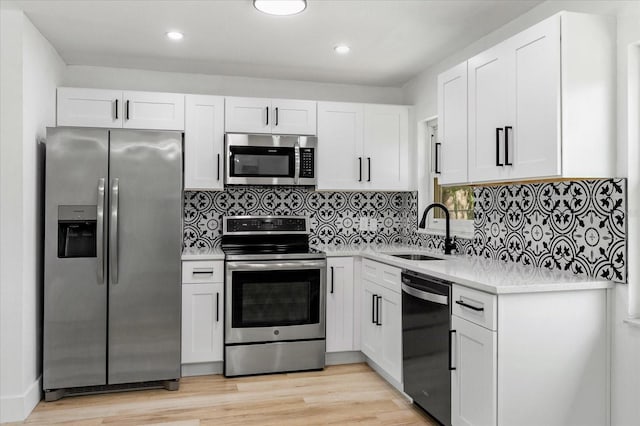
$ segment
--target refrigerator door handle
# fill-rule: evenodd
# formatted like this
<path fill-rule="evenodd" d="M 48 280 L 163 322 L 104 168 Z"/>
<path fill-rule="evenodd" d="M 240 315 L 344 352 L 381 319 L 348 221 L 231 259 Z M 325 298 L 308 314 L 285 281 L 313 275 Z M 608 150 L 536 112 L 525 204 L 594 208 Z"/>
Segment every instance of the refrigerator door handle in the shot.
<path fill-rule="evenodd" d="M 111 211 L 110 234 L 110 274 L 113 285 L 118 283 L 118 208 L 119 178 L 114 178 L 112 182 L 111 195 Z"/>
<path fill-rule="evenodd" d="M 96 237 L 97 276 L 98 284 L 104 284 L 104 273 L 105 269 L 104 258 L 104 211 L 105 189 L 105 178 L 100 178 L 98 185 L 97 210 Z"/>

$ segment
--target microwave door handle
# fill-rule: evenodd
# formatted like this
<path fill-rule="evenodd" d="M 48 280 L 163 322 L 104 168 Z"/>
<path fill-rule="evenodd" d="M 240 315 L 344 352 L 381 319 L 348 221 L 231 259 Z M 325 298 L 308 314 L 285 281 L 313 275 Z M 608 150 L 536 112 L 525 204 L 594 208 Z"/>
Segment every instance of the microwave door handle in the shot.
<path fill-rule="evenodd" d="M 294 180 L 295 184 L 299 184 L 300 172 L 300 149 L 299 142 L 296 142 L 295 147 L 294 145 L 295 156 L 295 160 L 294 158 L 295 163 Z"/>

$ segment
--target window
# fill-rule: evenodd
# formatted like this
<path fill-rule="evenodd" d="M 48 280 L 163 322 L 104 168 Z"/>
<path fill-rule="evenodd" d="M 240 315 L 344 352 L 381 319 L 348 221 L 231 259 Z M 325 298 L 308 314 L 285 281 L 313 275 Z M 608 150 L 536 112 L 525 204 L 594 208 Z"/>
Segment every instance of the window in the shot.
<path fill-rule="evenodd" d="M 423 153 L 420 167 L 422 171 L 419 184 L 419 201 L 418 222 L 421 218 L 422 213 L 428 204 L 435 202 L 444 204 L 450 212 L 451 228 L 452 234 L 469 238 L 473 236 L 474 201 L 473 186 L 440 186 L 438 180 L 438 175 L 435 171 L 435 143 L 438 139 L 437 126 L 437 118 L 423 122 Z M 435 208 L 428 219 L 426 228 L 423 232 L 438 234 L 445 231 L 444 211 Z"/>

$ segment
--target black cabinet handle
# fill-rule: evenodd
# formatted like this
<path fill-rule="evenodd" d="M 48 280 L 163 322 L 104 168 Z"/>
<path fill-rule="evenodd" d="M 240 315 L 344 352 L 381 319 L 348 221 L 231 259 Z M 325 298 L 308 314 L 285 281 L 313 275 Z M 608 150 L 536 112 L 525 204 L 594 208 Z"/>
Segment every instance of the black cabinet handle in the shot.
<path fill-rule="evenodd" d="M 362 182 L 362 157 L 358 157 L 359 163 L 359 182 Z"/>
<path fill-rule="evenodd" d="M 278 126 L 279 118 L 279 109 L 277 106 L 275 109 L 275 126 Z"/>
<path fill-rule="evenodd" d="M 452 335 L 457 332 L 455 331 L 457 330 L 450 330 L 449 335 L 449 343 L 448 347 L 449 353 L 449 364 L 448 369 L 451 370 L 456 370 L 456 366 L 455 368 L 452 364 L 452 345 L 453 339 Z"/>
<path fill-rule="evenodd" d="M 131 101 L 127 100 L 125 105 L 125 109 L 126 111 L 125 116 L 126 120 L 129 120 L 129 106 L 130 102 Z"/>
<path fill-rule="evenodd" d="M 330 293 L 333 294 L 334 292 L 334 267 L 330 267 L 331 271 L 331 288 Z"/>
<path fill-rule="evenodd" d="M 366 181 L 370 182 L 371 180 L 371 157 L 367 157 L 368 167 L 368 180 Z"/>
<path fill-rule="evenodd" d="M 220 178 L 220 155 L 218 152 L 217 157 L 217 179 L 219 182 Z"/>
<path fill-rule="evenodd" d="M 266 125 L 269 125 L 269 107 L 266 107 Z"/>
<path fill-rule="evenodd" d="M 377 323 L 375 316 L 375 315 L 376 307 L 375 309 L 376 303 L 376 297 L 378 297 L 374 294 L 372 294 L 372 323 L 375 324 Z"/>
<path fill-rule="evenodd" d="M 216 322 L 219 322 L 219 292 L 217 292 L 216 295 Z"/>
<path fill-rule="evenodd" d="M 117 98 L 115 101 L 115 118 L 117 121 L 118 117 L 119 101 Z"/>
<path fill-rule="evenodd" d="M 479 312 L 484 311 L 484 308 L 482 307 L 478 307 L 467 304 L 460 300 L 456 300 L 455 303 L 462 306 Z"/>
<path fill-rule="evenodd" d="M 440 174 L 441 172 L 439 167 L 439 163 L 438 158 L 439 160 L 439 154 L 441 143 L 436 143 L 435 146 L 435 173 Z"/>
<path fill-rule="evenodd" d="M 496 166 L 500 166 L 501 167 L 505 165 L 500 162 L 500 143 L 499 138 L 500 140 L 500 132 L 504 131 L 503 130 L 502 128 L 496 128 Z"/>
<path fill-rule="evenodd" d="M 376 325 L 381 326 L 382 326 L 380 311 L 380 302 L 382 299 L 382 297 L 380 296 L 375 296 L 377 297 L 376 302 L 376 313 L 377 311 Z"/>
<path fill-rule="evenodd" d="M 505 155 L 505 165 L 509 166 L 513 166 L 513 165 L 509 160 L 509 131 L 512 130 L 512 126 L 505 126 L 504 130 L 505 134 L 504 138 L 505 140 L 505 151 L 504 149 Z"/>

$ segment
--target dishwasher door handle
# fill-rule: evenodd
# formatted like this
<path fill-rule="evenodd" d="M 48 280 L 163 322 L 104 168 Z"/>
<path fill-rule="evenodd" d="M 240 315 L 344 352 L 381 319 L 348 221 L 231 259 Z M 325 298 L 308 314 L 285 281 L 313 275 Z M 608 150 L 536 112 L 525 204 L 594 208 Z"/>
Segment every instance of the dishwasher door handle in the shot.
<path fill-rule="evenodd" d="M 448 297 L 443 295 L 423 291 L 407 285 L 403 283 L 402 286 L 402 290 L 409 295 L 427 301 L 443 305 L 448 305 Z"/>

